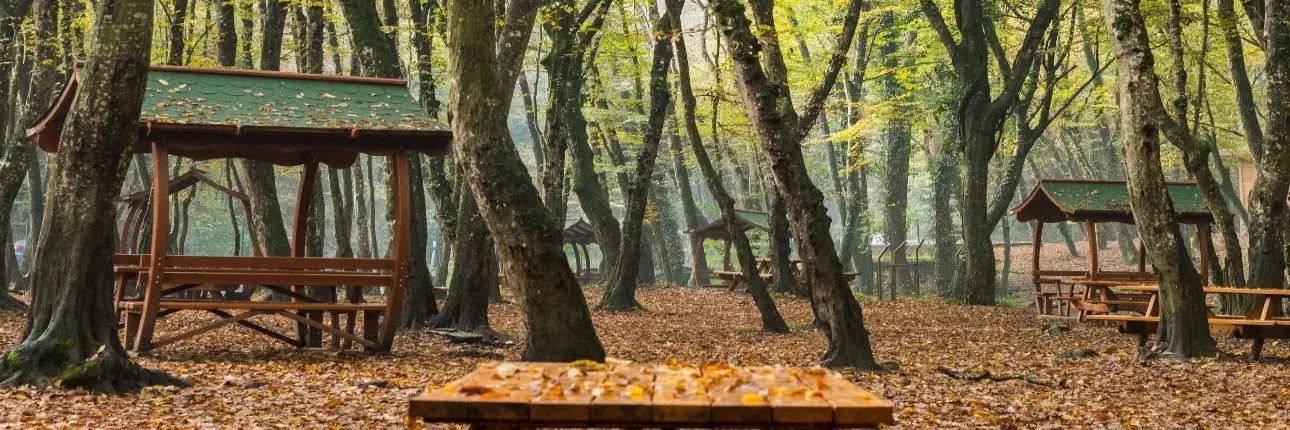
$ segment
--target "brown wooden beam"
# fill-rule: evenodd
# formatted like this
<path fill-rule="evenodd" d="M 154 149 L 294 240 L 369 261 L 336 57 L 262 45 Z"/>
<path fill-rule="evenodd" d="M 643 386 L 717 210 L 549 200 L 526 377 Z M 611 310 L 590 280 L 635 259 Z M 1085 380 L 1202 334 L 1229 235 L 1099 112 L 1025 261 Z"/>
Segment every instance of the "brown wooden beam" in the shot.
<path fill-rule="evenodd" d="M 149 269 L 147 281 L 144 287 L 144 305 L 137 333 L 127 334 L 135 338 L 131 348 L 138 353 L 150 350 L 161 298 L 163 292 L 161 280 L 163 276 L 162 269 L 168 249 L 169 227 L 168 180 L 166 176 L 169 169 L 167 148 L 163 145 L 154 141 L 152 145 L 153 163 L 153 209 L 152 232 L 148 265 Z"/>

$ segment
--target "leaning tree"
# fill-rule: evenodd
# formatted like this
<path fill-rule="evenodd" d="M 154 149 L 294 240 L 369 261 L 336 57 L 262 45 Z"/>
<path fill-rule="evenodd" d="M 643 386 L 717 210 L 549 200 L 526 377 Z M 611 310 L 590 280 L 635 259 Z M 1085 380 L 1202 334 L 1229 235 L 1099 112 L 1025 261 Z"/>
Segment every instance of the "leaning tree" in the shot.
<path fill-rule="evenodd" d="M 525 321 L 526 341 L 522 358 L 531 361 L 567 361 L 581 359 L 604 360 L 605 352 L 596 335 L 584 297 L 562 249 L 562 234 L 555 221 L 561 214 L 547 211 L 523 164 L 506 125 L 509 107 L 529 30 L 513 24 L 526 18 L 530 22 L 537 9 L 533 0 L 513 0 L 506 5 L 505 25 L 518 31 L 499 32 L 498 14 L 491 2 L 451 1 L 447 12 L 450 101 L 456 156 L 486 225 L 496 241 L 504 270 L 518 295 Z"/>
<path fill-rule="evenodd" d="M 755 132 L 769 158 L 777 189 L 786 206 L 791 230 L 798 244 L 817 313 L 829 338 L 829 348 L 823 360 L 824 365 L 831 367 L 877 368 L 859 304 L 851 293 L 833 242 L 823 194 L 811 180 L 805 164 L 801 143 L 820 114 L 843 65 L 858 23 L 862 0 L 851 0 L 843 16 L 843 29 L 839 35 L 822 82 L 814 89 L 802 114 L 795 109 L 787 83 L 788 75 L 774 26 L 773 3 L 766 0 L 749 0 L 758 31 L 756 36 L 742 4 L 736 0 L 715 0 L 711 4 L 730 52 L 742 100 Z"/>
<path fill-rule="evenodd" d="M 79 91 L 63 128 L 59 146 L 59 162 L 50 179 L 49 203 L 44 222 L 47 229 L 36 246 L 32 282 L 34 293 L 24 338 L 7 352 L 0 364 L 0 386 L 59 383 L 64 387 L 82 387 L 99 392 L 128 392 L 159 384 L 184 384 L 180 380 L 133 364 L 119 340 L 113 306 L 113 253 L 116 240 L 115 206 L 131 155 L 138 142 L 138 122 L 146 85 L 152 29 L 153 2 L 142 0 L 119 0 L 99 3 L 94 44 L 87 62 L 78 73 Z"/>

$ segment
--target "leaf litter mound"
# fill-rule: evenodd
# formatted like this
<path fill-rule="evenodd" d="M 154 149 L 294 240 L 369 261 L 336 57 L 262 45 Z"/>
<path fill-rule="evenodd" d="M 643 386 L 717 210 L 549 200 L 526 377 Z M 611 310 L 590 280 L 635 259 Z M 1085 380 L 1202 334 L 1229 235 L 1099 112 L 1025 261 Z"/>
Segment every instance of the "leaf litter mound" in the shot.
<path fill-rule="evenodd" d="M 1139 360 L 1133 337 L 1119 335 L 1109 326 L 1065 323 L 1071 330 L 1050 330 L 1054 322 L 1037 318 L 1031 309 L 958 306 L 929 300 L 865 301 L 865 318 L 878 357 L 890 370 L 879 373 L 846 372 L 857 384 L 894 402 L 898 428 L 1287 428 L 1290 424 L 1290 348 L 1285 341 L 1268 341 L 1263 362 L 1248 361 L 1249 341 L 1219 338 L 1221 348 L 1235 356 L 1217 360 Z M 429 385 L 442 385 L 464 375 L 482 360 L 517 360 L 522 346 L 498 347 L 455 344 L 427 331 L 400 334 L 392 354 L 374 356 L 293 350 L 241 327 L 232 327 L 170 346 L 137 360 L 142 365 L 184 378 L 193 385 L 188 389 L 152 388 L 135 395 L 113 397 L 58 389 L 17 388 L 0 390 L 0 428 L 402 428 L 407 399 Z M 698 363 L 813 365 L 827 347 L 823 333 L 806 330 L 811 320 L 808 301 L 782 296 L 775 297 L 785 318 L 795 330 L 788 335 L 759 332 L 759 318 L 749 296 L 720 289 L 642 288 L 638 298 L 649 312 L 592 312 L 598 332 L 610 356 L 646 363 L 663 362 L 671 358 Z M 518 340 L 524 327 L 514 304 L 498 304 L 490 310 L 493 326 L 501 335 Z M 0 347 L 7 348 L 20 337 L 25 318 L 19 314 L 0 314 Z M 206 317 L 178 313 L 160 324 L 166 333 L 188 329 Z M 598 302 L 600 290 L 588 289 L 588 303 Z"/>

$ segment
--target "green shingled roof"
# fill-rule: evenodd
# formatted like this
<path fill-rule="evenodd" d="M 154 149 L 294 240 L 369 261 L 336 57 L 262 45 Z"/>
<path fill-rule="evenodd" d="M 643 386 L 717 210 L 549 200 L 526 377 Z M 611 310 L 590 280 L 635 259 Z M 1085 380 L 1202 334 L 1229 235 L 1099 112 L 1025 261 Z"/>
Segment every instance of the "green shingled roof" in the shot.
<path fill-rule="evenodd" d="M 1126 183 L 1121 181 L 1063 180 L 1043 179 L 1029 197 L 1013 211 L 1022 222 L 1037 219 L 1045 221 L 1055 221 L 1058 217 L 1070 220 L 1078 220 L 1091 217 L 1102 218 L 1126 217 L 1130 222 L 1132 215 Z M 1193 184 L 1171 183 L 1167 187 L 1176 212 L 1182 217 L 1194 219 L 1211 217 L 1197 186 Z"/>
<path fill-rule="evenodd" d="M 747 221 L 764 230 L 769 230 L 769 222 L 768 220 L 769 216 L 767 212 L 762 212 L 743 210 L 736 210 L 737 215 Z"/>
<path fill-rule="evenodd" d="M 444 130 L 447 126 L 427 116 L 404 85 L 363 81 L 335 81 L 279 76 L 258 76 L 203 73 L 200 69 L 191 71 L 175 70 L 150 70 L 141 120 L 165 123 L 198 124 L 218 124 L 272 127 L 387 130 Z"/>

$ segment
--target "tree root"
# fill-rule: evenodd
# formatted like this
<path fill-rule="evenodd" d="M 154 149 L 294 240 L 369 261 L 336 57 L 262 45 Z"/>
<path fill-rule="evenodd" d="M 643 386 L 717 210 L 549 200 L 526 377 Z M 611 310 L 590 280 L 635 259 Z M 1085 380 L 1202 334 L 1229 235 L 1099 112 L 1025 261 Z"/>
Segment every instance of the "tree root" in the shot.
<path fill-rule="evenodd" d="M 952 369 L 945 366 L 938 366 L 937 371 L 954 379 L 974 381 L 978 381 L 987 380 L 995 382 L 1002 382 L 1012 380 L 1021 380 L 1036 385 L 1052 388 L 1067 388 L 1067 380 L 1061 380 L 1057 381 L 1040 379 L 1034 375 L 1028 373 L 997 375 L 987 370 L 980 372 L 972 372 Z"/>
<path fill-rule="evenodd" d="M 23 312 L 29 309 L 25 303 L 6 292 L 0 291 L 0 311 L 14 311 Z"/>
<path fill-rule="evenodd" d="M 66 343 L 51 342 L 43 339 L 25 342 L 16 346 L 7 353 L 0 364 L 0 387 L 9 387 L 28 385 L 41 387 L 54 386 L 72 389 L 81 388 L 97 393 L 116 394 L 137 392 L 146 387 L 159 385 L 185 387 L 187 382 L 164 373 L 147 369 L 131 362 L 119 346 L 113 347 L 104 346 L 84 359 L 78 359 Z"/>

